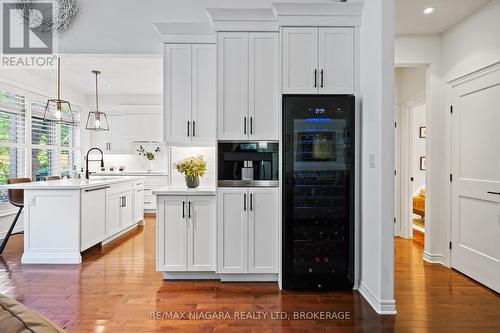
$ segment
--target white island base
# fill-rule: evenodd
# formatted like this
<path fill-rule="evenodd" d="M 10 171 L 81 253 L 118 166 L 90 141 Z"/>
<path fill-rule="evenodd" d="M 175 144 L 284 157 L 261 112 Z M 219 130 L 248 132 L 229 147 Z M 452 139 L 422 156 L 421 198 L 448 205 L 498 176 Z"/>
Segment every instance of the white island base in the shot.
<path fill-rule="evenodd" d="M 108 242 L 134 228 L 143 218 L 143 203 L 142 199 L 143 183 L 143 177 L 88 180 L 58 180 L 7 185 L 1 188 L 24 190 L 24 252 L 21 260 L 22 264 L 78 264 L 82 262 L 81 252 L 97 244 Z"/>

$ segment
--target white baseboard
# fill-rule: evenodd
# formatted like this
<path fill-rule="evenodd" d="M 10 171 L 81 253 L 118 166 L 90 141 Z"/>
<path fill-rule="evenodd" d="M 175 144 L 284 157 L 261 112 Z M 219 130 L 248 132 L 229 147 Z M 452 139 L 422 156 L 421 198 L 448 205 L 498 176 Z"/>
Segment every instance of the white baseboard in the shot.
<path fill-rule="evenodd" d="M 397 313 L 395 304 L 395 300 L 381 300 L 375 296 L 375 294 L 361 282 L 360 283 L 358 290 L 360 293 L 378 314 L 385 315 L 396 315 Z"/>
<path fill-rule="evenodd" d="M 277 274 L 243 274 L 228 274 L 212 272 L 164 272 L 163 275 L 164 280 L 219 280 L 223 282 L 275 282 L 279 279 Z"/>
<path fill-rule="evenodd" d="M 432 254 L 428 252 L 424 251 L 423 257 L 422 259 L 427 262 L 429 263 L 436 264 L 440 264 L 446 266 L 444 262 L 444 256 L 441 254 Z"/>

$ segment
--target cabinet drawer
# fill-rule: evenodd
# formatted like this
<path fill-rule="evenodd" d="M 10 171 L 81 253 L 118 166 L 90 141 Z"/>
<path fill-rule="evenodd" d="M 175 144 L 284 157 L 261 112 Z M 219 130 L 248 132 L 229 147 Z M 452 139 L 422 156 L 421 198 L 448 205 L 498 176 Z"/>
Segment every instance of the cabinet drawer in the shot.
<path fill-rule="evenodd" d="M 144 209 L 147 210 L 152 210 L 156 209 L 156 197 L 154 196 L 145 196 L 144 199 Z"/>
<path fill-rule="evenodd" d="M 119 193 L 124 192 L 135 189 L 135 182 L 129 181 L 131 182 L 120 183 L 116 184 L 112 184 L 108 190 L 107 189 L 107 194 L 110 195 L 116 194 Z"/>

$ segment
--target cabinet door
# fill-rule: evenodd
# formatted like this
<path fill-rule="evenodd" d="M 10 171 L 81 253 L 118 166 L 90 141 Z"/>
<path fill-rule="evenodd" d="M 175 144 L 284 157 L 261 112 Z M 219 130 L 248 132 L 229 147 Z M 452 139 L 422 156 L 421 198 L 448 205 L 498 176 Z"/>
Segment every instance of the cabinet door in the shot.
<path fill-rule="evenodd" d="M 247 248 L 248 243 L 247 222 L 247 205 L 248 197 L 246 188 L 219 188 L 217 197 L 218 205 L 217 213 L 218 215 L 218 260 L 217 264 L 219 273 L 243 273 L 247 272 L 247 257 L 248 253 Z"/>
<path fill-rule="evenodd" d="M 144 192 L 143 185 L 139 185 L 141 186 L 136 187 L 134 195 L 134 222 L 139 222 L 143 220 L 144 218 Z"/>
<path fill-rule="evenodd" d="M 189 142 L 191 139 L 191 61 L 191 44 L 165 44 L 164 71 L 165 71 L 164 80 L 164 107 L 165 111 L 164 124 L 165 142 Z"/>
<path fill-rule="evenodd" d="M 198 142 L 215 142 L 216 138 L 216 47 L 212 44 L 194 44 L 192 47 L 192 96 L 192 140 Z"/>
<path fill-rule="evenodd" d="M 100 242 L 105 239 L 106 233 L 106 191 L 103 189 L 86 189 L 81 191 L 81 229 L 80 250 L 82 251 Z"/>
<path fill-rule="evenodd" d="M 215 252 L 214 248 L 215 242 L 215 236 L 214 227 L 216 216 L 216 208 L 215 197 L 188 197 L 187 242 L 187 271 L 211 271 L 215 270 Z"/>
<path fill-rule="evenodd" d="M 354 33 L 352 28 L 319 28 L 319 68 L 320 72 L 319 81 L 319 94 L 352 94 L 354 91 Z"/>
<path fill-rule="evenodd" d="M 121 226 L 120 222 L 121 220 L 121 216 L 122 194 L 115 194 L 107 197 L 106 206 L 106 237 L 110 237 L 121 231 Z"/>
<path fill-rule="evenodd" d="M 159 197 L 158 205 L 157 226 L 158 239 L 157 248 L 157 269 L 160 271 L 184 271 L 187 269 L 186 260 L 186 220 L 185 215 L 186 211 L 184 207 L 187 203 L 186 197 L 180 196 L 170 196 L 166 197 Z"/>
<path fill-rule="evenodd" d="M 162 114 L 157 113 L 141 112 L 143 110 L 137 110 L 141 113 L 130 113 L 124 115 L 124 124 L 127 134 L 126 133 L 127 142 L 131 143 L 135 141 L 163 141 L 163 118 Z"/>
<path fill-rule="evenodd" d="M 279 110 L 278 71 L 278 33 L 249 33 L 249 100 L 249 139 L 262 140 L 278 140 L 278 114 Z"/>
<path fill-rule="evenodd" d="M 313 94 L 317 94 L 319 73 L 318 70 L 318 28 L 304 27 L 306 28 L 283 28 L 283 93 L 288 94 L 300 94 L 304 93 Z"/>
<path fill-rule="evenodd" d="M 121 228 L 122 230 L 127 228 L 131 226 L 135 223 L 135 210 L 134 203 L 133 199 L 134 191 L 129 191 L 124 193 L 123 194 L 123 200 L 121 216 Z"/>
<path fill-rule="evenodd" d="M 249 252 L 248 273 L 278 273 L 278 213 L 279 209 L 278 200 L 278 188 L 251 188 L 249 191 L 249 217 L 248 221 L 249 239 L 249 243 L 248 250 Z"/>
<path fill-rule="evenodd" d="M 91 136 L 92 146 L 95 147 L 100 148 L 103 152 L 108 153 L 126 153 L 127 146 L 125 143 L 125 134 L 123 128 L 123 116 L 118 114 L 109 114 L 108 112 L 106 117 L 108 122 L 109 131 L 92 131 L 92 138 Z"/>
<path fill-rule="evenodd" d="M 225 140 L 245 140 L 248 136 L 248 33 L 230 33 L 219 33 L 218 40 L 218 139 Z"/>

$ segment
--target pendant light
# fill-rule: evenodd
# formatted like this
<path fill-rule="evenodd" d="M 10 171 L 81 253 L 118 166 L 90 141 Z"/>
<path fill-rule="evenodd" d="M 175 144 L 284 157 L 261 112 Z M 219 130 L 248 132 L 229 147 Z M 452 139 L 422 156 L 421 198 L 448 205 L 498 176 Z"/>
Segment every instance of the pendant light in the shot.
<path fill-rule="evenodd" d="M 43 119 L 44 122 L 49 122 L 53 123 L 71 125 L 71 126 L 75 125 L 75 121 L 71 106 L 69 102 L 61 99 L 61 68 L 60 59 L 58 56 L 57 71 L 57 99 L 48 99 L 46 106 Z"/>
<path fill-rule="evenodd" d="M 93 70 L 92 73 L 95 74 L 95 82 L 96 82 L 95 86 L 96 94 L 95 93 L 96 99 L 96 111 L 89 112 L 86 124 L 86 129 L 96 131 L 109 131 L 109 127 L 107 117 L 105 113 L 99 111 L 98 94 L 98 75 L 102 73 L 97 70 Z"/>

